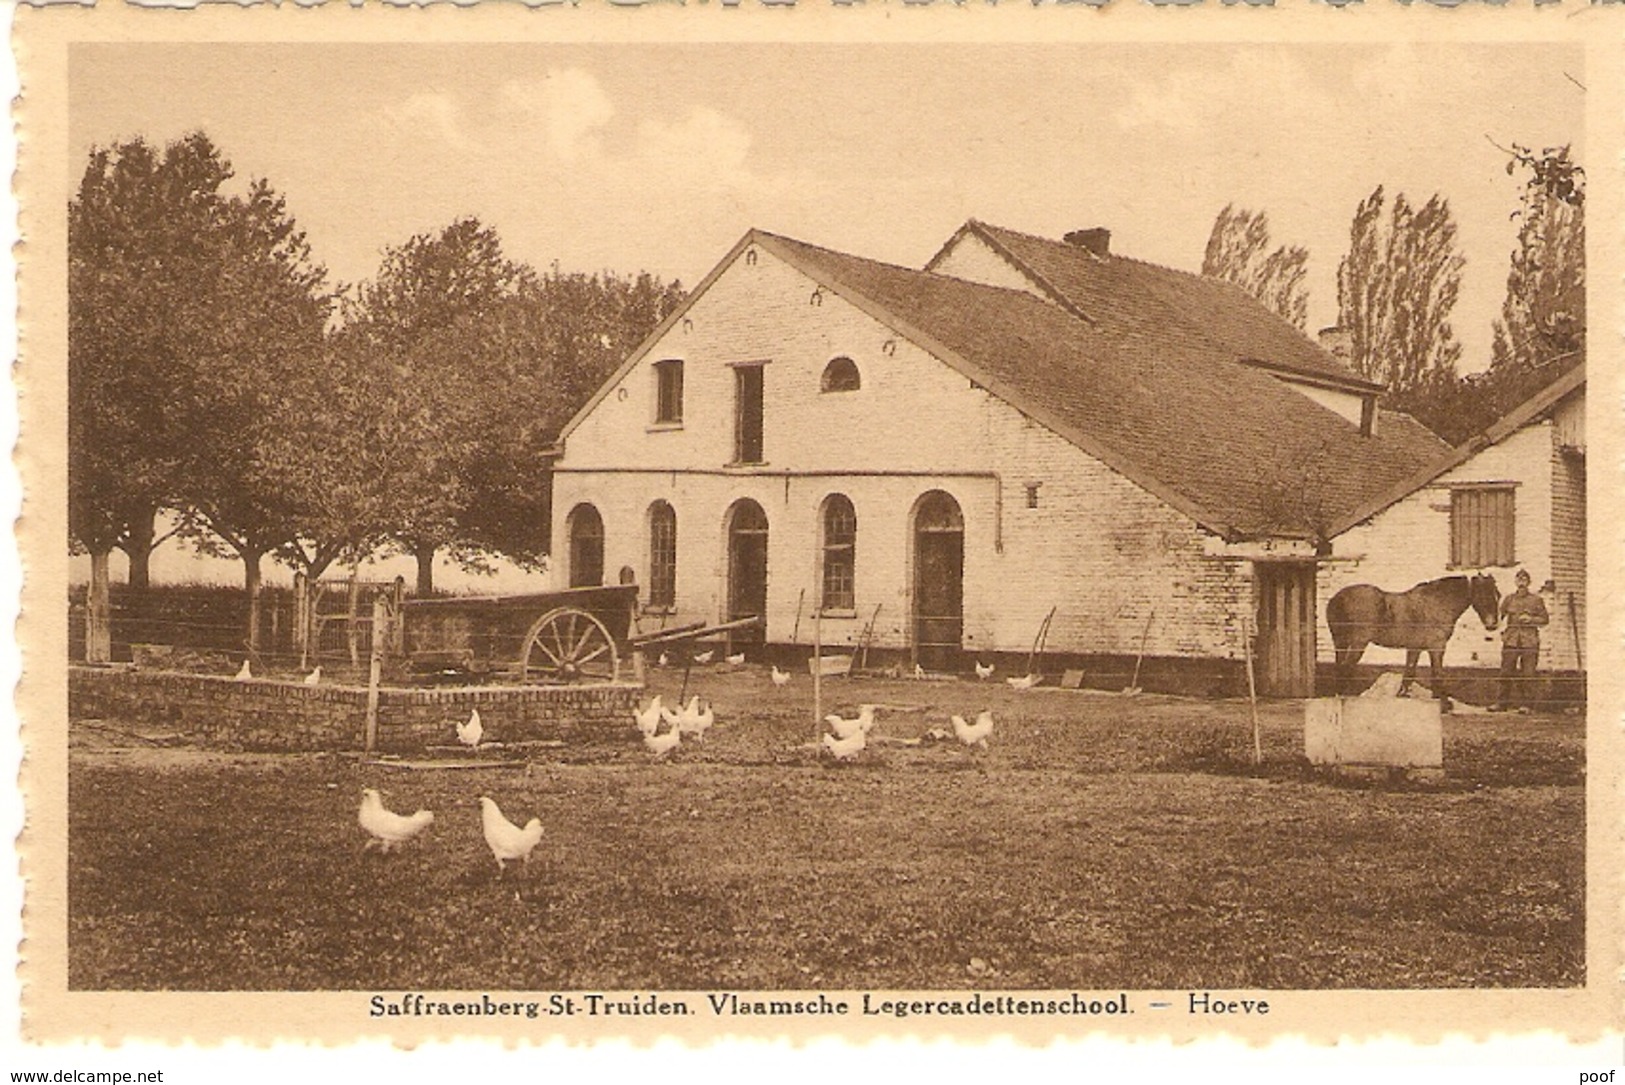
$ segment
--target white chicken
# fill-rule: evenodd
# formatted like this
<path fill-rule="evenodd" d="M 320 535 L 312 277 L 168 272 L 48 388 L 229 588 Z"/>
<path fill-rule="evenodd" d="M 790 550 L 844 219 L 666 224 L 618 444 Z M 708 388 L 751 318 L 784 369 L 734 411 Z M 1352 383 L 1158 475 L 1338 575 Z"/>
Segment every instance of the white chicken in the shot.
<path fill-rule="evenodd" d="M 680 705 L 676 711 L 662 708 L 660 712 L 661 719 L 672 729 L 681 729 L 686 723 L 699 715 L 699 697 L 695 695 L 689 699 L 686 705 Z"/>
<path fill-rule="evenodd" d="M 791 676 L 789 672 L 783 671 L 775 665 L 772 666 L 771 677 L 774 686 L 782 688 L 789 683 Z"/>
<path fill-rule="evenodd" d="M 434 821 L 434 814 L 429 810 L 421 809 L 409 816 L 395 814 L 383 806 L 379 792 L 374 788 L 363 789 L 358 819 L 360 824 L 374 839 L 368 841 L 366 847 L 370 848 L 376 842 L 382 852 L 387 853 L 392 846 L 399 846 L 417 837 Z"/>
<path fill-rule="evenodd" d="M 876 705 L 871 704 L 859 705 L 859 716 L 849 719 L 844 718 L 837 714 L 826 715 L 825 721 L 838 739 L 847 739 L 856 734 L 866 734 L 873 729 Z"/>
<path fill-rule="evenodd" d="M 683 732 L 674 723 L 669 730 L 662 734 L 650 734 L 645 736 L 643 740 L 645 747 L 658 759 L 663 757 L 679 746 Z"/>
<path fill-rule="evenodd" d="M 984 665 L 978 662 L 973 666 L 977 677 L 980 681 L 985 681 L 991 677 L 995 670 L 995 665 Z"/>
<path fill-rule="evenodd" d="M 304 685 L 310 686 L 314 686 L 320 683 L 322 667 L 318 665 L 302 679 Z"/>
<path fill-rule="evenodd" d="M 667 652 L 663 652 L 658 656 L 657 665 L 663 668 L 669 666 L 669 655 Z"/>
<path fill-rule="evenodd" d="M 689 707 L 685 708 L 684 717 L 678 728 L 683 735 L 691 735 L 698 741 L 704 741 L 704 733 L 714 722 L 714 713 L 712 707 L 708 702 L 703 712 L 697 711 L 697 697 Z"/>
<path fill-rule="evenodd" d="M 522 829 L 508 820 L 492 799 L 483 796 L 479 799 L 484 837 L 496 860 L 500 872 L 505 870 L 505 862 L 516 859 L 526 863 L 542 837 L 543 828 L 539 818 L 532 818 Z"/>
<path fill-rule="evenodd" d="M 745 661 L 745 654 L 743 652 L 730 655 L 725 657 L 726 661 L 729 665 L 736 666 L 742 665 Z"/>
<path fill-rule="evenodd" d="M 456 724 L 456 731 L 459 741 L 470 748 L 477 748 L 483 737 L 483 725 L 477 707 L 472 709 L 469 720 L 465 723 Z"/>
<path fill-rule="evenodd" d="M 951 717 L 954 733 L 961 743 L 969 747 L 987 748 L 987 739 L 994 727 L 994 719 L 990 710 L 983 710 L 979 715 L 975 724 L 968 724 L 963 717 L 956 715 Z"/>
<path fill-rule="evenodd" d="M 236 681 L 247 681 L 253 678 L 251 671 L 249 659 L 245 658 L 239 670 L 234 677 Z"/>
<path fill-rule="evenodd" d="M 914 667 L 913 674 L 914 678 L 919 679 L 924 679 L 926 676 L 926 672 L 922 665 L 917 662 Z"/>
<path fill-rule="evenodd" d="M 713 660 L 715 653 L 714 649 L 696 655 L 692 658 L 694 663 L 703 665 L 708 664 Z"/>
<path fill-rule="evenodd" d="M 657 694 L 646 707 L 635 711 L 635 718 L 638 729 L 646 736 L 653 735 L 658 729 L 663 712 L 661 695 Z"/>
<path fill-rule="evenodd" d="M 1032 688 L 1038 684 L 1040 676 L 1034 672 L 1023 676 L 1006 678 L 1007 683 L 1012 689 L 1023 690 Z"/>
<path fill-rule="evenodd" d="M 838 761 L 850 761 L 857 757 L 865 748 L 867 737 L 867 730 L 859 729 L 846 738 L 838 738 L 832 734 L 826 733 L 822 736 L 823 746 L 828 753 Z"/>

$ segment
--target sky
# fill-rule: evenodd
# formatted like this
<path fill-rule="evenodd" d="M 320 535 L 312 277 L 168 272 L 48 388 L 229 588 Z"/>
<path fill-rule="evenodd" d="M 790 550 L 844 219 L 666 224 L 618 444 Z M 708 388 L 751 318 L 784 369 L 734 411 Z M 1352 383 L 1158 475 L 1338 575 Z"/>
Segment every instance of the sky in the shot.
<path fill-rule="evenodd" d="M 1114 252 L 1196 271 L 1215 215 L 1227 202 L 1268 212 L 1276 241 L 1310 249 L 1310 330 L 1336 322 L 1335 276 L 1356 204 L 1380 184 L 1419 203 L 1437 191 L 1451 202 L 1466 263 L 1455 323 L 1467 370 L 1485 365 L 1514 241 L 1518 186 L 1497 146 L 1573 144 L 1583 160 L 1583 56 L 1574 46 L 1420 45 L 968 45 L 950 44 L 280 45 L 78 44 L 70 55 L 70 184 L 75 186 L 90 148 L 137 136 L 161 143 L 202 128 L 245 177 L 265 177 L 280 191 L 335 281 L 354 282 L 374 275 L 383 249 L 472 213 L 497 229 L 510 255 L 544 269 L 650 271 L 693 286 L 751 226 L 893 263 L 920 266 L 969 217 L 1053 238 L 1079 227 L 1109 227 Z"/>

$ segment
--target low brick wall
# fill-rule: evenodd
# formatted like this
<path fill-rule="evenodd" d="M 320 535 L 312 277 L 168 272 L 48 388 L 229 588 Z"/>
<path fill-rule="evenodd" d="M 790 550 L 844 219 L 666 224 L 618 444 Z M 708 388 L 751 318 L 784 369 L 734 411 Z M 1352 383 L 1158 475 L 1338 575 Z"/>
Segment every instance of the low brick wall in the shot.
<path fill-rule="evenodd" d="M 69 711 L 74 718 L 110 718 L 186 734 L 203 744 L 231 749 L 266 751 L 358 750 L 364 745 L 367 693 L 364 688 L 330 685 L 307 686 L 293 682 L 83 666 L 69 666 Z M 379 692 L 377 749 L 381 752 L 408 753 L 456 742 L 454 727 L 478 707 L 487 742 L 557 739 L 573 743 L 624 739 L 641 687 L 616 684 L 565 687 L 383 688 Z"/>

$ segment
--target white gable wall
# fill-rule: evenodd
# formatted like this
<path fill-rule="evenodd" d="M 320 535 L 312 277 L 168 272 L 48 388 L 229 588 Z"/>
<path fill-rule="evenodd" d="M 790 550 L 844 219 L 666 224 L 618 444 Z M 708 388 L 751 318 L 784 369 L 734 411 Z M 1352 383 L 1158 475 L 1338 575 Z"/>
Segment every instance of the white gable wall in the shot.
<path fill-rule="evenodd" d="M 1051 298 L 1046 294 L 1023 273 L 989 245 L 984 239 L 969 233 L 963 233 L 957 237 L 931 267 L 932 272 L 978 283 L 1022 291 L 1052 302 Z"/>
<path fill-rule="evenodd" d="M 1322 387 L 1294 380 L 1284 376 L 1280 378 L 1284 384 L 1319 404 L 1336 413 L 1357 426 L 1361 424 L 1364 398 L 1355 394 Z"/>
<path fill-rule="evenodd" d="M 1203 534 L 1193 521 L 1011 407 L 832 292 L 811 305 L 814 282 L 761 249 L 754 266 L 738 258 L 644 357 L 569 434 L 554 485 L 554 551 L 562 582 L 568 559 L 567 516 L 576 502 L 591 501 L 605 521 L 605 577 L 612 583 L 623 565 L 648 583 L 648 508 L 658 498 L 677 510 L 677 608 L 665 623 L 724 618 L 727 509 L 740 496 L 757 500 L 769 518 L 768 639 L 810 644 L 818 578 L 821 504 L 831 492 L 851 498 L 857 515 L 856 608 L 822 622 L 827 645 L 854 644 L 879 605 L 875 645 L 904 648 L 911 641 L 911 513 L 922 493 L 941 488 L 958 500 L 965 521 L 964 644 L 968 651 L 1027 651 L 1048 608 L 1058 608 L 1047 646 L 1053 650 L 1133 654 L 1154 610 L 1146 654 L 1239 657 L 1238 608 L 1249 590 L 1246 563 L 1213 561 L 1203 555 Z M 764 467 L 731 467 L 734 387 L 729 361 L 766 360 Z M 669 430 L 653 427 L 656 360 L 679 357 L 685 362 L 684 426 Z M 857 393 L 820 393 L 822 367 L 839 354 L 855 359 L 863 381 Z M 1038 482 L 1038 509 L 1025 507 L 1028 482 Z M 645 630 L 661 625 L 661 616 L 645 616 Z"/>
<path fill-rule="evenodd" d="M 988 468 L 979 438 L 979 400 L 965 380 L 828 289 L 814 305 L 815 281 L 760 248 L 754 266 L 741 255 L 568 435 L 563 466 L 573 469 L 599 466 L 721 469 L 733 459 L 734 363 L 764 362 L 764 457 L 770 470 L 806 470 L 871 463 L 897 469 Z M 665 358 L 684 360 L 684 418 L 680 429 L 655 427 L 655 363 Z M 831 359 L 845 355 L 858 364 L 862 386 L 855 392 L 819 393 L 821 374 Z M 930 426 L 900 426 L 899 408 L 907 402 L 930 407 Z"/>

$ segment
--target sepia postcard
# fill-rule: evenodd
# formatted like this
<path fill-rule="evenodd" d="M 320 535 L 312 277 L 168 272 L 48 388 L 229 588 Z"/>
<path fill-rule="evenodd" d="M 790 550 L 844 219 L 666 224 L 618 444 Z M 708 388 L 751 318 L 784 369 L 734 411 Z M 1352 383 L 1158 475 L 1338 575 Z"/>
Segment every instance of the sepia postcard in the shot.
<path fill-rule="evenodd" d="M 1621 1033 L 1618 481 L 1622 55 L 1619 20 L 1604 6 L 1172 8 L 1106 5 L 726 5 L 137 10 L 48 7 L 16 11 L 21 614 L 21 1038 L 29 1044 L 505 1041 L 928 1040 L 1409 1042 L 1546 1035 L 1587 1045 Z"/>

